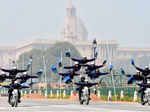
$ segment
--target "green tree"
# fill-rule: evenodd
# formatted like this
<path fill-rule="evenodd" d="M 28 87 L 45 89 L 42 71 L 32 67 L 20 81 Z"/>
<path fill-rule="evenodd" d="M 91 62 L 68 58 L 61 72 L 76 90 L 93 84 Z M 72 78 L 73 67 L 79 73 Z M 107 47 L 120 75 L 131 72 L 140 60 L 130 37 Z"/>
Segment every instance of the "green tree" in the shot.
<path fill-rule="evenodd" d="M 47 69 L 46 74 L 47 72 L 47 77 L 48 81 L 58 82 L 57 81 L 59 80 L 59 76 L 58 75 L 54 75 L 51 71 L 50 67 L 53 65 L 57 65 L 58 58 L 62 57 L 62 64 L 65 65 L 69 66 L 71 63 L 70 58 L 67 58 L 65 55 L 65 51 L 68 49 L 70 49 L 71 53 L 72 56 L 76 58 L 80 58 L 81 56 L 77 49 L 71 44 L 67 42 L 60 42 L 53 45 L 53 46 L 49 48 L 45 51 L 40 50 L 36 49 L 34 49 L 29 52 L 23 53 L 25 54 L 20 55 L 19 60 L 17 61 L 20 68 L 24 68 L 22 66 L 23 61 L 25 64 L 24 66 L 28 64 L 30 57 L 31 55 L 33 59 L 33 68 L 32 66 L 33 70 L 33 73 L 35 73 L 40 70 L 38 69 L 44 68 L 44 65 L 43 56 L 45 57 L 46 67 Z M 40 81 L 44 81 L 44 74 L 40 77 Z M 60 67 L 59 70 L 61 70 Z"/>

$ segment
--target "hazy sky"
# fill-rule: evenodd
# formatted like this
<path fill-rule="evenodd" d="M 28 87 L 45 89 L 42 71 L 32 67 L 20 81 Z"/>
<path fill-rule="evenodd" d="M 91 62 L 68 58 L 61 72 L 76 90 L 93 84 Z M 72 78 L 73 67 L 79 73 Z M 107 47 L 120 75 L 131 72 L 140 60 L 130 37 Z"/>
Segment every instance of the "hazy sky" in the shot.
<path fill-rule="evenodd" d="M 89 39 L 96 38 L 100 40 L 117 40 L 121 47 L 150 47 L 150 0 L 71 0 L 77 9 L 77 14 L 82 20 L 85 24 L 89 33 Z M 65 24 L 66 8 L 69 4 L 69 0 L 0 0 L 0 45 L 16 45 L 20 44 L 25 41 L 28 41 L 40 38 L 47 39 L 55 39 L 55 38 L 59 39 L 60 32 Z"/>

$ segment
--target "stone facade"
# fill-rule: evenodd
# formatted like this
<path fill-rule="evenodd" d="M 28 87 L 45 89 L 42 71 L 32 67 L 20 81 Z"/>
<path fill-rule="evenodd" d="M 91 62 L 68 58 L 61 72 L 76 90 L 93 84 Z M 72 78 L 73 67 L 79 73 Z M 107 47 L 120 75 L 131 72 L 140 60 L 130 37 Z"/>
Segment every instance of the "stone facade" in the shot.
<path fill-rule="evenodd" d="M 35 48 L 44 50 L 50 47 L 56 43 L 59 42 L 66 41 L 72 43 L 78 49 L 81 54 L 81 55 L 85 55 L 90 58 L 92 57 L 93 48 L 92 47 L 92 40 L 88 40 L 88 34 L 87 30 L 84 25 L 82 21 L 77 17 L 76 10 L 76 9 L 71 3 L 68 8 L 65 10 L 67 11 L 66 18 L 66 22 L 60 36 L 60 40 L 37 40 L 24 43 L 19 46 L 13 47 L 0 47 L 0 65 L 2 66 L 9 67 L 12 60 L 17 60 L 21 54 L 29 51 Z M 135 48 L 137 49 L 131 48 L 119 48 L 117 41 L 113 40 L 107 40 L 109 41 L 103 40 L 97 40 L 97 48 L 99 52 L 98 59 L 97 63 L 99 63 L 104 59 L 109 59 L 110 61 L 114 59 L 115 58 L 125 58 L 145 56 L 145 55 L 150 56 L 150 48 L 148 49 L 141 49 Z"/>

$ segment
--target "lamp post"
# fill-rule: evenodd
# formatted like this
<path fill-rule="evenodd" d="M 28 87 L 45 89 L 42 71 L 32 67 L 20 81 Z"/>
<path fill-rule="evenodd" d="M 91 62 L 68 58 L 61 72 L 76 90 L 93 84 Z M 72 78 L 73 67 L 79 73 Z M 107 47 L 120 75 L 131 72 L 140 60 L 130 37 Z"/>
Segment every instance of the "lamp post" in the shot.
<path fill-rule="evenodd" d="M 92 45 L 93 51 L 93 58 L 96 58 L 97 57 L 95 53 L 96 52 L 97 44 L 96 37 L 93 41 Z M 94 89 L 95 91 L 94 92 L 96 93 L 96 85 Z M 94 66 L 96 62 L 95 61 L 94 59 Z M 95 69 L 95 71 L 96 71 L 96 70 Z"/>
<path fill-rule="evenodd" d="M 31 76 L 32 74 L 32 63 L 33 59 L 31 55 L 30 58 L 29 62 L 31 65 Z M 31 79 L 31 90 L 32 90 L 32 77 Z M 32 92 L 32 91 L 31 91 L 31 92 Z"/>
<path fill-rule="evenodd" d="M 45 82 L 46 87 L 45 96 L 46 98 L 48 94 L 48 89 L 47 84 L 48 86 L 47 76 L 47 72 L 46 63 L 45 56 L 43 56 L 43 60 L 44 68 Z"/>
<path fill-rule="evenodd" d="M 92 45 L 93 51 L 93 57 L 96 58 L 95 52 L 97 47 L 97 44 L 96 37 L 93 41 Z M 94 63 L 95 65 L 95 60 Z"/>

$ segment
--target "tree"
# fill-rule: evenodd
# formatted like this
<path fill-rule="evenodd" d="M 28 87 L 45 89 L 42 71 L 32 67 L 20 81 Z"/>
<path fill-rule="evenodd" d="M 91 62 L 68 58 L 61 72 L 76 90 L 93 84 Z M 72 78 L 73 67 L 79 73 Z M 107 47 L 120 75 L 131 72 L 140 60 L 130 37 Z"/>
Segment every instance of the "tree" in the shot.
<path fill-rule="evenodd" d="M 76 58 L 80 58 L 81 56 L 77 49 L 70 43 L 66 42 L 60 42 L 53 45 L 53 46 L 49 48 L 45 51 L 40 50 L 38 49 L 34 49 L 29 52 L 27 52 L 23 54 L 19 57 L 18 61 L 17 61 L 20 68 L 22 68 L 23 59 L 25 64 L 26 64 L 26 66 L 29 61 L 30 56 L 32 56 L 33 60 L 33 73 L 36 73 L 40 68 L 44 68 L 43 57 L 44 55 L 46 64 L 47 72 L 46 70 L 47 76 L 48 81 L 52 81 L 57 82 L 59 80 L 59 76 L 57 75 L 55 75 L 51 72 L 50 67 L 53 65 L 57 65 L 58 57 L 59 59 L 62 55 L 62 64 L 64 65 L 68 65 L 68 67 L 71 63 L 70 64 L 70 59 L 65 56 L 65 51 L 68 49 L 70 49 L 71 53 L 72 56 Z M 44 81 L 44 76 L 43 74 L 40 78 L 40 81 Z"/>

